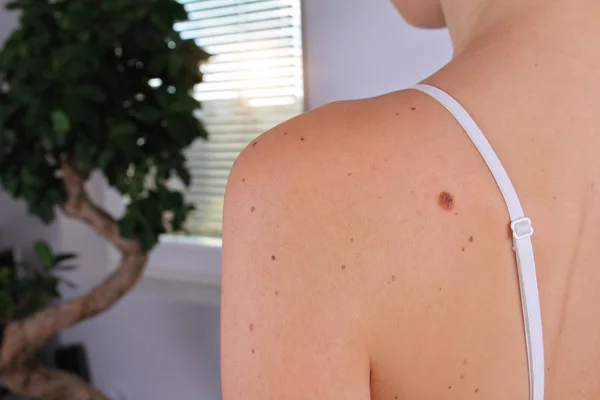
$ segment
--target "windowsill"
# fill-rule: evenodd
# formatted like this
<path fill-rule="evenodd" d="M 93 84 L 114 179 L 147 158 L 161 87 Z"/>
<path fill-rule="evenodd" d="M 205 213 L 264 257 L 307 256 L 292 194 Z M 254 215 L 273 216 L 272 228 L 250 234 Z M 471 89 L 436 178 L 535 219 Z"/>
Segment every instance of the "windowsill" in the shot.
<path fill-rule="evenodd" d="M 222 241 L 218 239 L 185 237 L 165 236 L 150 254 L 150 258 L 143 277 L 137 289 L 147 293 L 169 299 L 191 301 L 215 305 L 220 305 Z M 119 253 L 111 249 L 109 257 L 114 268 L 119 259 Z"/>

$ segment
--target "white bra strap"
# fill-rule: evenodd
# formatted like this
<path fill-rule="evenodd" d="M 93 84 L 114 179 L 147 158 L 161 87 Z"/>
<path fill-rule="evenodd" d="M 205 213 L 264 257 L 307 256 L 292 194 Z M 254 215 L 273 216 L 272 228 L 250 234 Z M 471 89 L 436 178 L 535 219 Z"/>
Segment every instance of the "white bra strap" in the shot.
<path fill-rule="evenodd" d="M 520 287 L 529 368 L 530 400 L 544 400 L 544 351 L 541 313 L 532 242 L 533 228 L 530 219 L 525 217 L 519 198 L 509 177 L 494 151 L 482 132 L 467 111 L 453 98 L 442 90 L 429 85 L 419 84 L 413 88 L 432 97 L 440 103 L 451 113 L 464 129 L 476 147 L 487 164 L 501 191 L 507 206 L 512 224 L 514 248 L 516 255 Z"/>

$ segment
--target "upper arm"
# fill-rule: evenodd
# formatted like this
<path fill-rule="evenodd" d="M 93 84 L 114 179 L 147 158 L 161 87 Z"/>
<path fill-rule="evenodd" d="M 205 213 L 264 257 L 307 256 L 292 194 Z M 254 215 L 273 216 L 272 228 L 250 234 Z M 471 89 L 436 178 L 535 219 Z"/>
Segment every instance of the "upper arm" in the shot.
<path fill-rule="evenodd" d="M 365 400 L 370 398 L 369 359 L 362 337 L 361 312 L 345 289 L 348 283 L 341 281 L 342 266 L 351 256 L 343 244 L 348 238 L 341 240 L 335 229 L 344 229 L 328 222 L 334 212 L 329 200 L 335 199 L 337 189 L 315 174 L 322 159 L 311 145 L 315 132 L 308 121 L 300 119 L 283 125 L 261 137 L 242 154 L 231 175 L 226 198 L 224 233 L 222 320 L 222 355 L 223 395 L 225 400 L 257 400 L 280 399 L 299 400 L 330 399 Z M 326 125 L 321 120 L 318 125 L 326 129 Z"/>

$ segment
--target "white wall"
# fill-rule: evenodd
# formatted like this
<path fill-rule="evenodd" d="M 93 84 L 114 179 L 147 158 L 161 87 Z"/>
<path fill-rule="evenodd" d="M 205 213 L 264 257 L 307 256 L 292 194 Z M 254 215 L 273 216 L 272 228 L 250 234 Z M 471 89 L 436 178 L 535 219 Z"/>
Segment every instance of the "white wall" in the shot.
<path fill-rule="evenodd" d="M 450 60 L 452 51 L 449 36 L 446 31 L 425 31 L 412 28 L 404 22 L 388 0 L 303 0 L 304 30 L 307 64 L 306 73 L 309 108 L 313 108 L 332 101 L 369 97 L 405 88 L 414 84 L 433 73 Z"/>
<path fill-rule="evenodd" d="M 144 291 L 136 291 L 130 294 L 112 310 L 96 319 L 82 324 L 66 332 L 63 336 L 64 341 L 85 341 L 89 353 L 93 377 L 98 386 L 107 391 L 117 390 L 128 400 L 163 399 L 190 400 L 220 400 L 219 355 L 219 312 L 217 308 L 188 302 L 162 298 L 159 289 L 154 294 Z M 451 51 L 447 34 L 443 32 L 423 32 L 410 28 L 401 20 L 387 0 L 304 0 L 304 19 L 308 101 L 311 108 L 334 100 L 365 97 L 405 88 L 432 73 L 449 60 Z M 76 224 L 61 221 L 60 229 L 65 247 L 81 252 L 86 279 L 100 275 L 106 269 L 106 259 L 101 242 L 95 236 Z M 9 20 L 0 10 L 0 40 Z M 5 205 L 0 194 L 0 216 Z"/>

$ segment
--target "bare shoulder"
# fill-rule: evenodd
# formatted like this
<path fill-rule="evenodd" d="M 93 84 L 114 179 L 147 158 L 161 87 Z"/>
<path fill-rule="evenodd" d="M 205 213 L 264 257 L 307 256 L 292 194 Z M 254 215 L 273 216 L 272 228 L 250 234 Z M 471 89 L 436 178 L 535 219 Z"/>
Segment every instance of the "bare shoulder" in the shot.
<path fill-rule="evenodd" d="M 469 141 L 455 142 L 451 119 L 418 92 L 410 91 L 364 100 L 331 104 L 289 121 L 259 137 L 240 156 L 231 174 L 226 197 L 224 222 L 222 351 L 224 400 L 243 397 L 247 399 L 284 398 L 302 399 L 323 398 L 369 399 L 370 362 L 382 336 L 373 330 L 386 315 L 398 315 L 398 309 L 419 301 L 410 295 L 422 284 L 433 286 L 445 279 L 442 260 L 448 265 L 470 245 L 468 225 L 457 218 L 470 206 L 469 191 L 464 182 L 479 159 L 461 154 L 473 154 Z M 431 265 L 427 278 L 420 273 L 422 265 Z M 297 388 L 298 397 L 289 396 L 290 388 Z M 331 377 L 331 371 L 338 371 L 340 376 Z"/>

